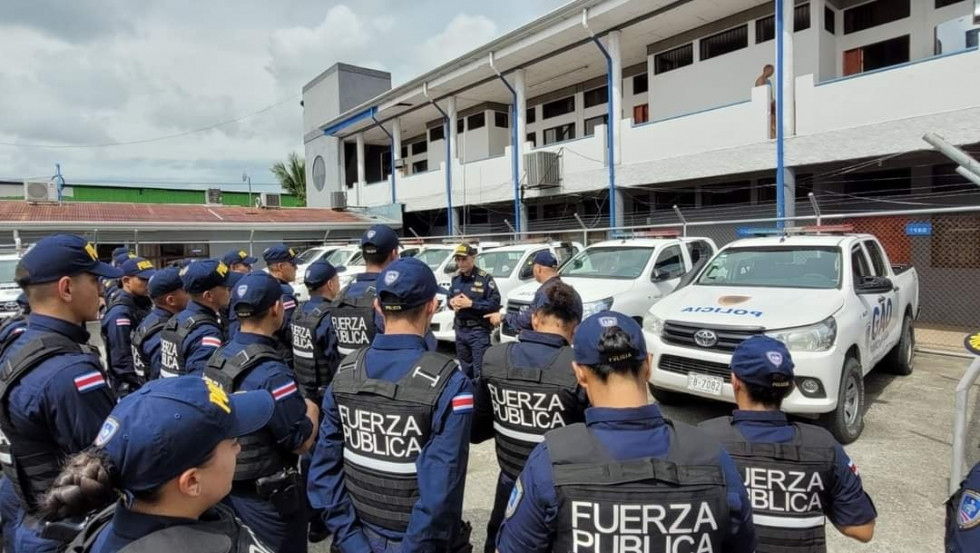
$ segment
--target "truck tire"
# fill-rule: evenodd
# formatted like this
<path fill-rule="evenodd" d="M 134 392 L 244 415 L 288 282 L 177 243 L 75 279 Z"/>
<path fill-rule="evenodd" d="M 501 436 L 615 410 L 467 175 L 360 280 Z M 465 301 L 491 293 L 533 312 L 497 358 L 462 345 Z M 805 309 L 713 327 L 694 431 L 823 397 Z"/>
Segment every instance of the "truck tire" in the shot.
<path fill-rule="evenodd" d="M 857 359 L 849 356 L 844 363 L 839 387 L 837 409 L 821 417 L 821 422 L 841 444 L 848 444 L 854 442 L 862 433 L 864 426 L 865 393 L 861 366 Z"/>
<path fill-rule="evenodd" d="M 652 383 L 648 383 L 648 387 L 651 394 L 658 404 L 665 405 L 676 405 L 680 404 L 684 401 L 686 394 L 679 393 L 655 387 Z"/>
<path fill-rule="evenodd" d="M 896 375 L 905 376 L 912 374 L 915 343 L 914 324 L 914 320 L 910 314 L 906 313 L 903 320 L 900 340 L 890 352 L 884 360 L 884 367 L 891 373 Z"/>

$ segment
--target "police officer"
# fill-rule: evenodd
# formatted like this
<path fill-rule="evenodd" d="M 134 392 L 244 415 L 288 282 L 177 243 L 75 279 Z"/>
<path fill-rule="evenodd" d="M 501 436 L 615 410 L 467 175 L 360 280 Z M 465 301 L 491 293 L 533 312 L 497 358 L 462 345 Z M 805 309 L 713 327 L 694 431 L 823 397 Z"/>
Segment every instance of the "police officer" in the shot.
<path fill-rule="evenodd" d="M 278 245 L 266 249 L 263 253 L 263 257 L 268 267 L 269 274 L 276 278 L 280 284 L 282 299 L 285 315 L 282 326 L 275 336 L 278 342 L 278 348 L 287 366 L 292 367 L 293 359 L 291 329 L 290 323 L 297 305 L 297 300 L 291 283 L 295 281 L 297 266 L 295 250 L 284 245 Z"/>
<path fill-rule="evenodd" d="M 232 307 L 237 313 L 242 326 L 239 332 L 230 343 L 216 351 L 208 362 L 205 375 L 220 384 L 228 393 L 253 390 L 267 390 L 275 398 L 275 409 L 271 421 L 261 429 L 240 440 L 242 449 L 235 472 L 234 483 L 227 502 L 244 522 L 255 531 L 261 540 L 280 553 L 306 552 L 307 548 L 307 521 L 303 484 L 297 470 L 298 456 L 309 450 L 314 443 L 319 416 L 318 408 L 314 403 L 303 398 L 289 368 L 278 352 L 275 334 L 281 328 L 284 312 L 280 282 L 262 271 L 243 276 L 234 288 Z"/>
<path fill-rule="evenodd" d="M 496 538 L 509 495 L 532 449 L 542 441 L 547 431 L 583 421 L 588 399 L 583 389 L 578 385 L 572 366 L 572 350 L 570 346 L 575 329 L 582 319 L 583 308 L 580 296 L 567 284 L 559 282 L 548 286 L 543 303 L 535 307 L 532 318 L 532 329 L 521 332 L 516 343 L 500 344 L 489 348 L 484 358 L 482 374 L 475 396 L 475 413 L 471 442 L 476 443 L 495 437 L 497 460 L 500 467 L 493 509 L 487 527 L 486 553 L 494 553 Z"/>
<path fill-rule="evenodd" d="M 457 354 L 464 372 L 471 378 L 480 378 L 483 356 L 490 344 L 491 322 L 484 316 L 498 311 L 501 305 L 501 296 L 491 275 L 475 266 L 474 257 L 477 253 L 476 249 L 467 244 L 460 244 L 453 253 L 459 270 L 451 282 L 448 304 L 455 312 L 454 326 L 455 330 Z"/>
<path fill-rule="evenodd" d="M 946 502 L 946 521 L 945 548 L 946 553 L 964 553 L 980 551 L 980 462 L 972 468 L 966 479 L 961 484 L 959 490 Z"/>
<path fill-rule="evenodd" d="M 340 290 L 339 270 L 325 260 L 319 260 L 310 264 L 306 271 L 304 281 L 308 289 L 310 299 L 299 307 L 293 315 L 291 332 L 294 364 L 294 372 L 305 397 L 311 399 L 319 406 L 322 402 L 324 392 L 332 380 L 340 361 L 336 335 L 330 317 L 330 307 Z"/>
<path fill-rule="evenodd" d="M 9 482 L 0 501 L 3 507 L 4 534 L 9 550 L 21 552 L 54 551 L 62 544 L 40 537 L 45 525 L 37 517 L 41 497 L 50 487 L 66 459 L 91 444 L 116 401 L 107 385 L 98 351 L 86 345 L 89 338 L 83 324 L 97 319 L 99 306 L 99 278 L 119 278 L 121 271 L 99 261 L 95 248 L 81 237 L 72 235 L 52 235 L 40 240 L 24 254 L 15 271 L 15 279 L 27 295 L 31 309 L 27 329 L 0 355 L 0 426 L 4 439 L 0 440 L 0 463 Z"/>
<path fill-rule="evenodd" d="M 781 402 L 793 391 L 794 365 L 789 352 L 783 343 L 765 336 L 754 336 L 737 346 L 731 360 L 732 384 L 738 408 L 731 417 L 721 417 L 700 424 L 702 430 L 721 441 L 738 466 L 750 494 L 759 541 L 758 553 L 784 552 L 786 543 L 794 543 L 793 551 L 819 553 L 826 552 L 825 516 L 845 535 L 864 543 L 872 539 L 876 514 L 875 507 L 863 488 L 857 468 L 834 438 L 824 428 L 802 423 L 790 423 L 780 410 Z"/>
<path fill-rule="evenodd" d="M 103 424 L 92 449 L 76 455 L 61 474 L 45 501 L 45 511 L 51 519 L 80 518 L 100 508 L 105 508 L 89 521 L 67 550 L 80 553 L 114 553 L 122 550 L 152 553 L 193 552 L 268 552 L 235 517 L 231 509 L 219 503 L 231 488 L 236 456 L 240 448 L 236 439 L 266 425 L 272 415 L 274 403 L 269 393 L 259 391 L 229 396 L 214 383 L 197 377 L 153 381 L 121 401 Z"/>
<path fill-rule="evenodd" d="M 134 359 L 131 335 L 149 312 L 152 305 L 148 295 L 148 282 L 155 272 L 153 265 L 149 260 L 139 257 L 135 257 L 126 260 L 120 267 L 123 272 L 119 289 L 106 306 L 106 311 L 101 320 L 101 332 L 106 354 L 109 381 L 117 397 L 123 397 L 139 387 L 145 380 L 145 373 L 141 367 L 137 370 Z"/>
<path fill-rule="evenodd" d="M 190 300 L 185 309 L 170 319 L 161 332 L 161 353 L 160 376 L 171 377 L 187 374 L 202 375 L 209 356 L 226 340 L 217 315 L 229 305 L 230 288 L 241 274 L 230 272 L 227 265 L 215 259 L 207 259 L 187 264 L 180 272 L 183 288 L 189 295 Z"/>
<path fill-rule="evenodd" d="M 324 416 L 311 467 L 308 496 L 313 507 L 324 510 L 326 527 L 334 536 L 334 543 L 342 552 L 467 551 L 469 533 L 461 518 L 473 404 L 472 385 L 452 358 L 428 350 L 423 338 L 436 311 L 438 286 L 431 269 L 417 258 L 394 260 L 377 278 L 377 298 L 385 319 L 385 333 L 376 336 L 370 348 L 361 349 L 344 359 L 323 401 Z"/>
<path fill-rule="evenodd" d="M 25 293 L 20 293 L 16 300 L 19 310 L 17 314 L 4 320 L 0 325 L 0 356 L 2 354 L 4 347 L 21 333 L 25 331 L 27 327 L 27 320 L 30 313 L 30 307 Z"/>
<path fill-rule="evenodd" d="M 606 310 L 584 320 L 574 334 L 574 370 L 592 405 L 586 412 L 586 422 L 550 431 L 531 454 L 511 494 L 496 546 L 501 553 L 559 551 L 638 551 L 655 552 L 699 551 L 751 553 L 755 550 L 756 540 L 749 499 L 736 468 L 719 443 L 690 426 L 665 419 L 656 405 L 648 404 L 647 385 L 650 368 L 642 330 L 632 317 Z"/>
<path fill-rule="evenodd" d="M 558 272 L 558 260 L 548 249 L 537 253 L 532 260 L 532 272 L 535 279 L 540 285 L 535 293 L 530 306 L 516 313 L 508 313 L 504 315 L 498 312 L 489 314 L 485 316 L 494 326 L 499 326 L 502 322 L 518 334 L 523 331 L 532 329 L 532 312 L 538 307 L 546 303 L 547 291 L 552 285 L 561 282 Z"/>
<path fill-rule="evenodd" d="M 132 344 L 134 369 L 139 377 L 147 381 L 160 378 L 161 362 L 161 332 L 169 320 L 187 306 L 190 298 L 185 291 L 177 268 L 170 267 L 156 271 L 150 278 L 148 284 L 148 293 L 154 305 L 151 311 L 135 329 L 132 334 Z"/>
<path fill-rule="evenodd" d="M 116 268 L 121 268 L 122 264 L 130 258 L 136 256 L 125 246 L 114 248 L 112 255 L 111 265 Z M 104 288 L 104 293 L 103 297 L 106 304 L 108 304 L 112 298 L 118 291 L 120 287 L 120 283 L 119 279 L 105 279 L 102 281 Z"/>
<path fill-rule="evenodd" d="M 221 257 L 221 261 L 228 265 L 231 271 L 236 273 L 247 274 L 252 271 L 252 266 L 259 260 L 240 249 L 227 252 Z M 226 339 L 231 340 L 237 334 L 239 327 L 239 323 L 236 315 L 233 310 L 229 307 L 224 315 L 225 329 Z"/>

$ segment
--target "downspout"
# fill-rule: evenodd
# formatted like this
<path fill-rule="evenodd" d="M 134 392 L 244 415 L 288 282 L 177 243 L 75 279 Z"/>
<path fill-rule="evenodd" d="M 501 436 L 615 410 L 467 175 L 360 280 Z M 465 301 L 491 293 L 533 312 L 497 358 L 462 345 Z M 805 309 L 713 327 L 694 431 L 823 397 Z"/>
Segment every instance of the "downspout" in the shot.
<path fill-rule="evenodd" d="M 455 137 L 450 137 L 450 123 L 448 114 L 430 97 L 428 90 L 427 82 L 423 82 L 423 95 L 429 102 L 443 117 L 445 130 L 444 135 L 446 146 L 446 182 L 447 204 L 447 235 L 453 236 L 453 215 L 452 192 L 452 179 L 451 174 L 452 170 L 451 147 L 451 142 Z"/>
<path fill-rule="evenodd" d="M 521 234 L 521 208 L 522 201 L 520 193 L 520 178 L 518 164 L 518 157 L 520 153 L 517 130 L 518 114 L 518 96 L 517 92 L 509 82 L 505 79 L 500 71 L 495 67 L 494 58 L 494 53 L 490 51 L 489 58 L 489 66 L 508 89 L 511 93 L 513 98 L 511 122 L 512 156 L 512 176 L 514 183 L 514 216 L 517 234 Z"/>
<path fill-rule="evenodd" d="M 784 129 L 784 69 L 783 4 L 783 0 L 775 0 L 776 50 L 776 167 L 777 174 L 776 179 L 777 192 L 776 205 L 776 227 L 780 229 L 784 228 L 785 206 L 785 186 Z"/>
<path fill-rule="evenodd" d="M 389 160 L 391 172 L 390 178 L 391 182 L 391 200 L 392 204 L 396 203 L 395 175 L 394 150 L 394 137 L 381 123 L 373 113 L 371 117 L 381 130 L 388 136 L 390 141 L 389 150 Z"/>
<path fill-rule="evenodd" d="M 582 15 L 582 25 L 605 58 L 607 65 L 607 123 L 606 127 L 607 135 L 607 153 L 609 188 L 609 225 L 611 229 L 616 223 L 616 187 L 613 126 L 615 121 L 613 107 L 612 59 L 607 50 L 588 25 L 588 9 L 584 9 Z"/>

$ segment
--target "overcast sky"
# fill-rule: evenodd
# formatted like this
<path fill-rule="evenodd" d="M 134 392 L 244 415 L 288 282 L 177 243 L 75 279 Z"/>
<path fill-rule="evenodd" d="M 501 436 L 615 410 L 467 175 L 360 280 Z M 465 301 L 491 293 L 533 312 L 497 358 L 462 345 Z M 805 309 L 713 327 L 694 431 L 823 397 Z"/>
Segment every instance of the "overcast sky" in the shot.
<path fill-rule="evenodd" d="M 237 183 L 246 169 L 255 183 L 275 183 L 267 168 L 293 150 L 302 154 L 300 91 L 304 84 L 337 61 L 390 71 L 395 86 L 560 6 L 567 0 L 362 0 L 346 3 L 318 0 L 156 0 L 32 0 L 28 2 L 0 1 L 0 165 L 0 180 L 50 176 L 59 161 L 68 182 L 161 182 Z M 267 109 L 262 113 L 213 129 L 166 140 L 146 140 L 189 132 Z M 72 146 L 57 149 L 7 145 L 11 144 Z M 143 143 L 103 147 L 77 147 L 139 141 Z"/>

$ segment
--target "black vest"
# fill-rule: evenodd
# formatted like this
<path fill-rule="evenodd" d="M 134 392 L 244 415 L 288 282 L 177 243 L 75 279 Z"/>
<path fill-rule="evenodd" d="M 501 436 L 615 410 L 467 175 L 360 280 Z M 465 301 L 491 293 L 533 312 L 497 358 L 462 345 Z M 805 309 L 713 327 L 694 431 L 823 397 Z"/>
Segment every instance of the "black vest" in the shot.
<path fill-rule="evenodd" d="M 199 521 L 189 524 L 173 526 L 152 533 L 131 542 L 119 550 L 119 553 L 172 553 L 176 552 L 199 553 L 271 553 L 270 549 L 260 542 L 251 530 L 237 519 L 231 508 L 220 502 L 203 514 Z M 102 511 L 87 523 L 82 531 L 68 546 L 66 553 L 90 553 L 99 536 L 112 519 L 117 506 L 113 505 Z"/>
<path fill-rule="evenodd" d="M 316 339 L 316 331 L 324 317 L 330 315 L 330 304 L 325 302 L 308 312 L 304 312 L 303 308 L 297 308 L 291 321 L 292 335 L 293 368 L 297 379 L 308 398 L 317 398 L 320 390 L 330 384 L 336 367 L 331 366 L 330 360 L 326 353 Z"/>
<path fill-rule="evenodd" d="M 122 305 L 126 307 L 126 312 L 130 320 L 130 332 L 137 327 L 148 314 L 150 310 L 138 304 L 135 298 L 129 294 L 120 292 L 113 295 L 106 307 L 106 313 L 117 306 Z M 111 360 L 108 348 L 109 341 L 104 327 L 101 327 L 101 333 L 102 339 L 105 346 L 106 366 L 111 366 Z M 143 380 L 145 371 L 138 369 L 136 371 L 138 377 Z"/>
<path fill-rule="evenodd" d="M 27 320 L 27 315 L 21 314 L 6 319 L 2 322 L 0 322 L 0 336 L 3 336 L 7 332 L 9 328 L 19 324 L 23 325 L 26 330 Z M 6 337 L 6 341 L 0 344 L 0 355 L 1 357 L 6 348 L 10 344 L 15 340 L 19 333 L 10 332 Z"/>
<path fill-rule="evenodd" d="M 0 439 L 0 463 L 15 492 L 30 514 L 37 510 L 42 496 L 52 485 L 67 457 L 67 453 L 47 435 L 21 432 L 14 428 L 9 415 L 9 394 L 17 382 L 42 362 L 55 356 L 71 354 L 90 354 L 98 360 L 97 350 L 86 345 L 79 344 L 60 334 L 50 333 L 31 340 L 12 356 L 8 357 L 0 370 L 0 429 L 3 435 Z"/>
<path fill-rule="evenodd" d="M 167 322 L 161 331 L 161 362 L 160 373 L 161 377 L 171 377 L 180 376 L 187 373 L 185 363 L 185 358 L 183 345 L 186 338 L 192 331 L 203 324 L 209 323 L 221 328 L 216 316 L 210 313 L 197 313 L 184 320 L 182 324 L 178 321 L 177 314 Z"/>
<path fill-rule="evenodd" d="M 141 381 L 145 383 L 147 380 L 147 371 L 150 369 L 152 360 L 148 352 L 144 349 L 144 345 L 148 339 L 163 329 L 168 322 L 168 319 L 158 318 L 154 317 L 149 323 L 145 325 L 141 322 L 132 333 L 131 339 L 132 351 L 134 363 L 134 370 Z M 156 368 L 155 374 L 159 377 L 159 367 Z"/>
<path fill-rule="evenodd" d="M 425 352 L 411 370 L 398 382 L 369 378 L 364 367 L 365 348 L 345 357 L 331 385 L 344 431 L 344 467 L 345 485 L 359 519 L 396 532 L 404 532 L 407 528 L 413 507 L 420 496 L 415 463 L 421 451 L 431 439 L 432 418 L 439 398 L 446 384 L 458 366 L 455 360 L 439 353 Z"/>
<path fill-rule="evenodd" d="M 665 553 L 703 551 L 721 552 L 730 532 L 727 488 L 719 459 L 722 448 L 689 426 L 669 422 L 670 446 L 665 459 L 646 457 L 617 462 L 584 424 L 576 424 L 549 432 L 546 437 L 558 499 L 557 529 L 552 550 L 556 552 L 603 553 L 615 551 L 643 551 L 647 553 Z"/>
<path fill-rule="evenodd" d="M 517 344 L 509 343 L 490 347 L 484 356 L 482 377 L 486 384 L 493 407 L 496 453 L 501 472 L 515 480 L 523 469 L 529 455 L 536 445 L 544 440 L 545 433 L 551 430 L 584 421 L 584 409 L 577 393 L 578 385 L 572 368 L 573 350 L 567 346 L 556 349 L 553 357 L 543 368 L 521 367 L 512 366 L 511 349 Z"/>
<path fill-rule="evenodd" d="M 234 481 L 248 481 L 274 474 L 296 464 L 296 456 L 278 446 L 270 430 L 264 428 L 254 433 L 238 439 L 242 449 L 238 456 L 234 477 Z M 209 359 L 204 375 L 216 382 L 226 391 L 232 393 L 239 391 L 240 384 L 253 368 L 263 361 L 272 360 L 282 362 L 282 358 L 274 348 L 260 344 L 252 344 L 230 357 L 225 355 L 225 347 L 219 348 Z"/>
<path fill-rule="evenodd" d="M 371 285 L 361 297 L 353 298 L 348 296 L 349 287 L 344 289 L 334 301 L 330 309 L 331 320 L 338 339 L 338 351 L 345 356 L 362 347 L 370 346 L 376 333 L 376 326 L 374 320 L 375 311 L 373 305 L 376 294 L 375 286 Z"/>
<path fill-rule="evenodd" d="M 701 423 L 700 429 L 720 440 L 737 465 L 750 498 L 758 540 L 758 553 L 826 553 L 825 522 L 824 509 L 829 507 L 835 483 L 834 466 L 836 442 L 826 430 L 808 424 L 794 424 L 797 434 L 791 443 L 750 443 L 732 423 L 731 417 L 722 417 Z"/>

